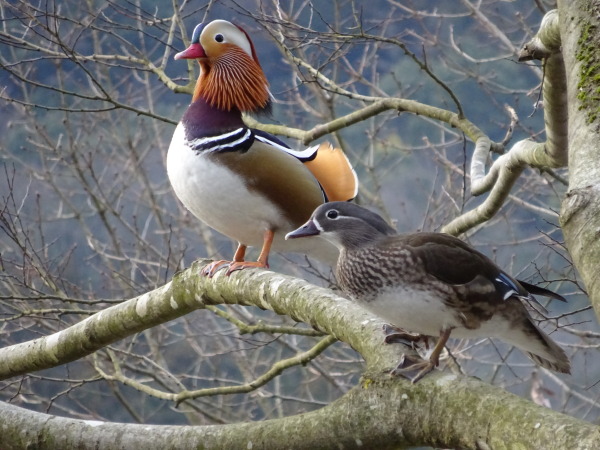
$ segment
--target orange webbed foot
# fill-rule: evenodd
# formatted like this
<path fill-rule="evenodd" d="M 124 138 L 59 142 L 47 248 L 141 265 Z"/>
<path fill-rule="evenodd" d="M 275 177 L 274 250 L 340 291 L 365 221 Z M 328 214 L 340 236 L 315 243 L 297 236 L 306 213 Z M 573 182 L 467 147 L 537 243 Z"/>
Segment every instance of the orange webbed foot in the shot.
<path fill-rule="evenodd" d="M 227 271 L 226 274 L 228 276 L 233 272 L 238 270 L 242 270 L 246 268 L 267 268 L 269 267 L 268 263 L 264 263 L 260 261 L 252 262 L 254 261 L 243 261 L 239 262 L 231 262 Z"/>
<path fill-rule="evenodd" d="M 219 261 L 214 261 L 211 263 L 207 265 L 201 270 L 201 275 L 209 277 L 207 278 L 212 278 L 216 273 L 219 270 L 224 267 L 228 266 L 232 264 L 232 262 L 227 260 L 217 260 Z"/>
<path fill-rule="evenodd" d="M 202 271 L 202 274 L 211 278 L 214 276 L 217 271 L 226 266 L 229 266 L 226 272 L 226 276 L 230 276 L 235 271 L 242 270 L 246 268 L 268 268 L 268 256 L 274 236 L 274 232 L 271 230 L 265 230 L 263 247 L 257 261 L 255 262 L 244 260 L 247 246 L 245 244 L 239 243 L 233 261 L 221 260 L 208 264 Z"/>

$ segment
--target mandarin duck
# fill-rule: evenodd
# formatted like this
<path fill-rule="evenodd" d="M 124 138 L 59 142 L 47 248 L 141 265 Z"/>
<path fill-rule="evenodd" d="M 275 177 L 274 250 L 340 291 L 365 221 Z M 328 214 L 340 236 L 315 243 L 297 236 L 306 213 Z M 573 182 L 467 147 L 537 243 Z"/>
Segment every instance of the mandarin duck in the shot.
<path fill-rule="evenodd" d="M 350 200 L 356 196 L 358 184 L 355 172 L 343 152 L 326 143 L 296 152 L 273 135 L 245 126 L 241 113 L 263 113 L 270 110 L 271 100 L 267 80 L 260 65 L 251 39 L 243 29 L 225 20 L 216 20 L 195 27 L 189 48 L 175 55 L 175 59 L 198 59 L 200 71 L 191 102 L 175 131 L 167 154 L 167 168 L 169 179 L 178 198 L 191 213 L 214 229 L 239 243 L 232 261 L 216 261 L 204 268 L 203 273 L 211 276 L 222 267 L 228 266 L 227 274 L 246 267 L 268 267 L 269 250 L 305 253 L 334 265 L 339 251 L 327 241 L 298 244 L 285 241 L 283 233 L 304 223 L 317 206 L 329 200 Z M 262 246 L 257 262 L 244 261 L 247 246 Z"/>
<path fill-rule="evenodd" d="M 534 323 L 522 301 L 535 302 L 532 293 L 564 301 L 563 297 L 551 291 L 513 278 L 501 269 L 491 260 L 456 237 L 441 233 L 424 232 L 409 234 L 398 234 L 379 215 L 357 205 L 343 202 L 334 202 L 321 205 L 316 209 L 307 223 L 286 235 L 286 239 L 321 235 L 341 249 L 335 272 L 340 287 L 348 296 L 394 326 L 388 329 L 387 343 L 404 336 L 407 340 L 415 340 L 414 332 L 423 337 L 440 336 L 428 361 L 414 361 L 406 356 L 392 373 L 415 372 L 416 376 L 406 376 L 416 382 L 438 365 L 440 355 L 450 335 L 456 338 L 498 338 L 522 350 L 538 365 L 562 373 L 570 373 L 570 362 L 564 351 Z M 394 327 L 410 333 L 395 332 Z"/>

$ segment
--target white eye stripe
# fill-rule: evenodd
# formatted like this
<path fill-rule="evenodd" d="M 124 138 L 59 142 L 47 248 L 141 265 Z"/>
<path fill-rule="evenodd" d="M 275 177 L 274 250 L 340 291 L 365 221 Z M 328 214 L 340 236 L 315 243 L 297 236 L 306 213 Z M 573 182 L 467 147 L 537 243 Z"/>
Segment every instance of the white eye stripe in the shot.
<path fill-rule="evenodd" d="M 362 219 L 353 216 L 349 216 L 341 214 L 338 210 L 331 210 L 326 213 L 327 218 L 333 220 L 348 219 L 346 220 L 361 221 L 362 223 Z M 337 213 L 335 217 L 329 217 L 328 213 L 332 211 L 334 211 Z"/>
<path fill-rule="evenodd" d="M 236 45 L 249 56 L 253 59 L 252 47 L 248 37 L 245 33 L 230 22 L 223 20 L 215 20 L 208 24 L 203 30 L 199 39 L 201 44 L 208 44 L 208 41 L 220 43 L 227 42 L 225 43 Z M 216 40 L 219 35 L 223 38 L 221 41 Z"/>
<path fill-rule="evenodd" d="M 325 231 L 324 230 L 323 228 L 316 218 L 313 218 L 313 223 L 317 229 L 321 232 Z"/>

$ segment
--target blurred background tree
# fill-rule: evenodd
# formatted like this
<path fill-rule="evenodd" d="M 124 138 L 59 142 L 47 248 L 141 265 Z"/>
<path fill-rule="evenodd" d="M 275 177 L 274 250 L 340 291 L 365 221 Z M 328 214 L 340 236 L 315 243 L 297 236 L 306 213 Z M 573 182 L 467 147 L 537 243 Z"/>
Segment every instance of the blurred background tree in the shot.
<path fill-rule="evenodd" d="M 196 259 L 233 254 L 235 244 L 200 223 L 181 206 L 168 184 L 164 162 L 171 135 L 185 108 L 197 76 L 198 64 L 172 61 L 174 53 L 185 48 L 195 24 L 222 17 L 243 26 L 252 37 L 276 101 L 273 114 L 256 126 L 275 130 L 292 145 L 302 146 L 321 133 L 316 127 L 385 99 L 410 99 L 413 109 L 381 111 L 327 135 L 347 152 L 361 181 L 358 203 L 375 207 L 401 231 L 439 231 L 486 200 L 469 191 L 473 136 L 437 113 L 443 110 L 465 119 L 493 142 L 492 152 L 503 153 L 519 140 L 544 141 L 544 113 L 540 97 L 543 68 L 539 62 L 518 63 L 518 51 L 534 35 L 545 12 L 557 6 L 553 1 L 462 1 L 456 2 L 372 0 L 367 5 L 347 0 L 327 2 L 231 1 L 159 3 L 147 0 L 34 2 L 0 0 L 0 106 L 1 110 L 0 245 L 0 323 L 2 348 L 62 330 L 109 306 L 161 286 Z M 325 342 L 321 334 L 288 318 L 255 307 L 221 306 L 198 311 L 135 334 L 70 364 L 7 379 L 0 384 L 1 400 L 29 409 L 67 417 L 149 424 L 217 424 L 282 417 L 323 407 L 355 387 L 363 370 L 362 358 L 344 342 Z M 549 304 L 550 317 L 539 321 L 572 357 L 573 376 L 561 376 L 534 367 L 526 357 L 497 341 L 451 342 L 452 359 L 463 372 L 576 418 L 596 423 L 600 417 L 597 350 L 600 334 L 594 313 L 564 245 L 558 214 L 568 186 L 567 168 L 523 171 L 498 214 L 488 221 L 463 228 L 461 237 L 519 278 L 554 289 L 569 299 L 569 304 Z M 191 398 L 179 403 L 163 394 L 188 390 L 245 385 L 270 370 L 275 363 L 310 349 L 319 342 L 328 348 L 305 365 L 295 364 L 252 392 Z M 332 287 L 331 270 L 294 254 L 272 258 L 271 269 Z"/>

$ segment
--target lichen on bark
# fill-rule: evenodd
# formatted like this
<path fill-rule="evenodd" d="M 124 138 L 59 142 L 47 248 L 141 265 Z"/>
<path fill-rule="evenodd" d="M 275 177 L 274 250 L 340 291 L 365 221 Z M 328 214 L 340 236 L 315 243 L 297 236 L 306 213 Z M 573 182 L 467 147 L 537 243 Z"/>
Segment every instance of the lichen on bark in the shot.
<path fill-rule="evenodd" d="M 598 121 L 599 110 L 598 103 L 600 100 L 600 57 L 598 54 L 598 44 L 600 41 L 600 29 L 598 25 L 598 17 L 600 17 L 600 8 L 599 4 L 589 3 L 589 14 L 584 18 L 585 22 L 580 26 L 581 32 L 578 41 L 578 50 L 576 54 L 576 60 L 580 62 L 579 79 L 577 86 L 578 90 L 577 99 L 580 101 L 579 110 L 585 110 L 588 125 Z"/>

